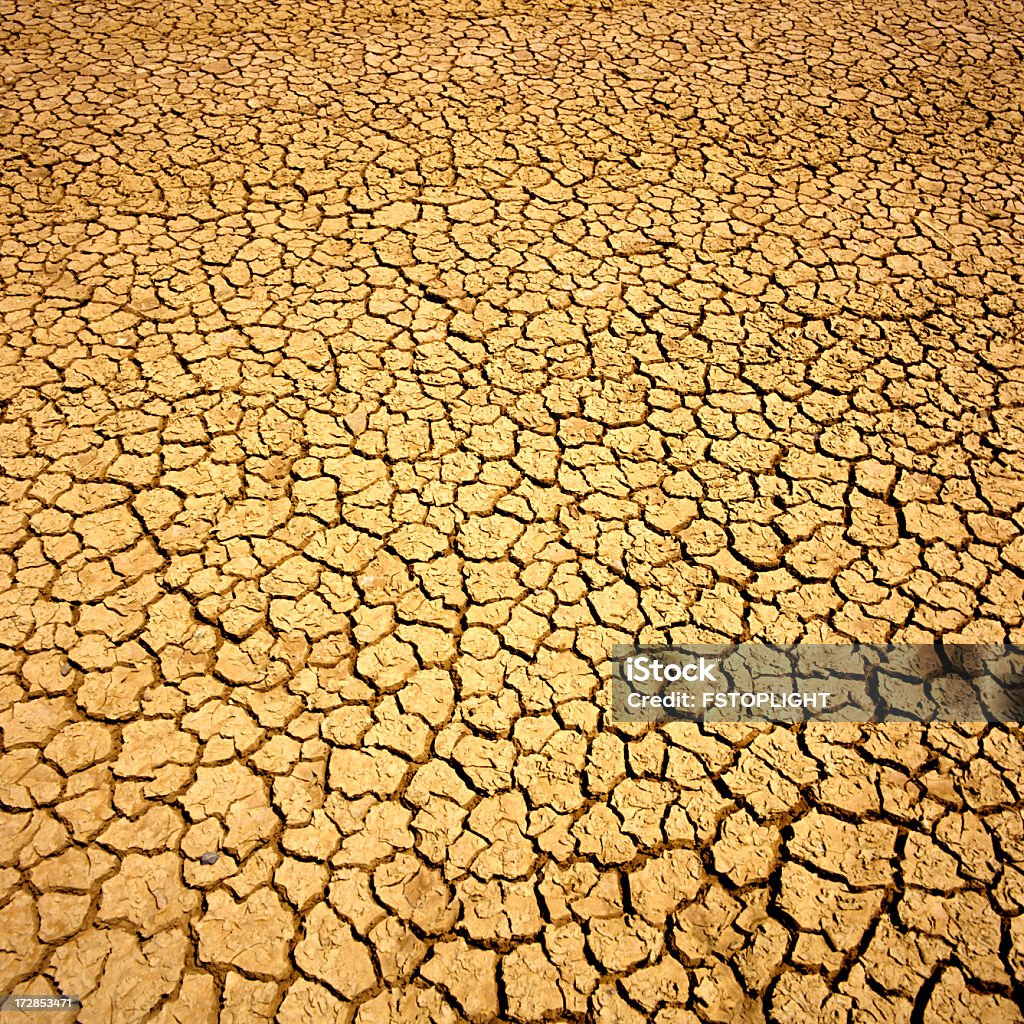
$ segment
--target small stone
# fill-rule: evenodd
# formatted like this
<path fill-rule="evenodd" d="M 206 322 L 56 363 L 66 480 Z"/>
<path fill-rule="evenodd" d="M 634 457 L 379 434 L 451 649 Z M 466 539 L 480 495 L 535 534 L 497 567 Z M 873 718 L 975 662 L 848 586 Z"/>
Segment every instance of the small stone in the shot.
<path fill-rule="evenodd" d="M 365 408 L 359 408 L 354 411 L 343 418 L 345 424 L 355 437 L 361 434 L 366 430 L 368 420 L 368 416 Z"/>

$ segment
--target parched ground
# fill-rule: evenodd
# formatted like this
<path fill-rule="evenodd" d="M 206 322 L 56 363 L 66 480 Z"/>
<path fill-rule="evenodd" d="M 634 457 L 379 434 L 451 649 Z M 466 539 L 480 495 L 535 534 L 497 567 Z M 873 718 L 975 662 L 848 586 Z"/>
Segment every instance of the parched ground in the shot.
<path fill-rule="evenodd" d="M 0 1 L 0 280 L 0 666 L 0 992 L 58 991 L 83 998 L 82 1024 L 589 1022 L 593 1024 L 1006 1024 L 1024 1019 L 1024 736 L 1019 726 L 774 728 L 614 725 L 605 712 L 612 643 L 737 639 L 1024 641 L 1024 9 L 1019 0 L 532 2 L 21 2 Z"/>

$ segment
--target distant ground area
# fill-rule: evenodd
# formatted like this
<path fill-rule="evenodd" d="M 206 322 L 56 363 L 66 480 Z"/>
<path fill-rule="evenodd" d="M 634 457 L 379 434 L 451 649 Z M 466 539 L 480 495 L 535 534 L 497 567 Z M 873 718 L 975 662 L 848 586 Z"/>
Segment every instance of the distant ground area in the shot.
<path fill-rule="evenodd" d="M 579 1024 L 1002 1024 L 1024 1020 L 1024 734 L 1019 726 L 616 726 L 607 713 L 611 646 L 636 641 L 1024 642 L 1024 6 L 1018 1 L 704 2 L 58 2 L 0 3 L 0 993 L 74 994 L 84 1006 L 45 1019 L 100 1024 L 450 1024 L 554 1021 Z"/>

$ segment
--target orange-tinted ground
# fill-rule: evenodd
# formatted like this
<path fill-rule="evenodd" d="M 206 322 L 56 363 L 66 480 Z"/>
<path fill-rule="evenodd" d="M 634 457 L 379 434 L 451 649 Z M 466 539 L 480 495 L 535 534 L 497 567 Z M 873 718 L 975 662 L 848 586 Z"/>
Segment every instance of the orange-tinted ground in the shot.
<path fill-rule="evenodd" d="M 0 990 L 80 995 L 82 1024 L 563 1021 L 626 1024 L 1019 1022 L 1024 966 L 1024 749 L 1020 727 L 621 727 L 606 718 L 611 644 L 705 639 L 1021 641 L 1024 585 L 1024 119 L 1020 1 L 466 3 L 3 3 L 0 400 Z"/>

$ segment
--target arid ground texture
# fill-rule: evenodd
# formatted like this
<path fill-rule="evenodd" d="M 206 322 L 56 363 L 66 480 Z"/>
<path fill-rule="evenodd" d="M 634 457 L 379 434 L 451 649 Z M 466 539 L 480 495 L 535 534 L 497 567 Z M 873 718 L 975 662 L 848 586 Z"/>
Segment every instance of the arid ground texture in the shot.
<path fill-rule="evenodd" d="M 1024 642 L 1024 7 L 1019 0 L 394 1 L 206 0 L 0 3 L 0 992 L 78 995 L 81 1010 L 16 1018 L 90 1024 L 527 1024 L 1010 1024 L 1024 1020 L 1024 734 L 1019 724 L 620 725 L 608 715 L 611 646 L 636 641 Z"/>

